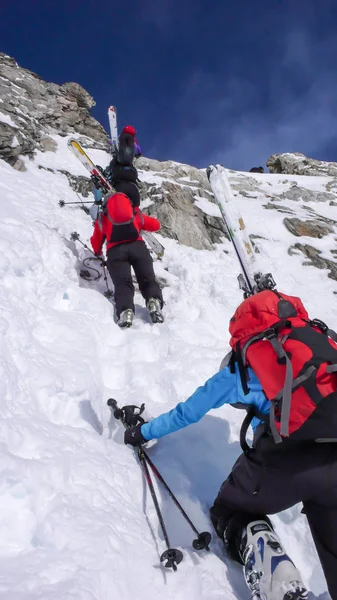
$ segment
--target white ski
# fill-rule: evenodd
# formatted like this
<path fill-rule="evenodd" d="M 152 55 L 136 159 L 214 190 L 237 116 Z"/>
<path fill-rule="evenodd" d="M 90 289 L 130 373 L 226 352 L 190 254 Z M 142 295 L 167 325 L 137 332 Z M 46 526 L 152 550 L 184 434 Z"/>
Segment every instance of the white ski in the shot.
<path fill-rule="evenodd" d="M 117 112 L 115 107 L 114 106 L 110 106 L 108 110 L 108 114 L 110 131 L 112 147 L 112 151 L 113 153 L 117 151 L 118 149 L 118 138 L 117 117 Z"/>
<path fill-rule="evenodd" d="M 240 264 L 243 275 L 238 277 L 241 288 L 247 296 L 263 289 L 272 289 L 275 284 L 271 275 L 272 274 L 262 275 L 258 267 L 258 262 L 243 219 L 237 207 L 236 201 L 227 176 L 226 169 L 221 165 L 217 165 L 208 167 L 207 172 L 211 187 L 220 210 L 230 238 L 232 242 Z"/>

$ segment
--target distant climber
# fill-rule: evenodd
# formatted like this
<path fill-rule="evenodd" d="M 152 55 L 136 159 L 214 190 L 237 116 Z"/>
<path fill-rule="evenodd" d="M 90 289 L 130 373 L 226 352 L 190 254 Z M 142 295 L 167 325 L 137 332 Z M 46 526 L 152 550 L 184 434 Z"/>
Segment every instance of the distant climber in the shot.
<path fill-rule="evenodd" d="M 133 126 L 129 125 L 124 127 L 119 137 L 119 144 L 117 152 L 114 155 L 108 167 L 104 169 L 98 165 L 96 166 L 102 173 L 116 191 L 127 195 L 134 207 L 139 207 L 140 203 L 140 196 L 138 184 L 138 174 L 137 170 L 133 165 L 133 159 L 141 156 L 141 149 L 136 138 L 136 131 Z M 96 183 L 93 191 L 95 203 L 90 209 L 91 218 L 95 221 L 99 212 L 99 208 L 102 204 L 103 194 L 101 189 L 97 188 Z"/>
<path fill-rule="evenodd" d="M 117 324 L 123 328 L 132 326 L 135 309 L 134 304 L 134 286 L 132 280 L 131 267 L 133 268 L 139 287 L 140 292 L 145 300 L 152 322 L 158 323 L 164 320 L 161 310 L 163 306 L 162 292 L 156 280 L 151 255 L 140 234 L 141 229 L 154 232 L 160 230 L 160 224 L 157 219 L 142 214 L 138 207 L 133 207 L 128 197 L 121 193 L 115 193 L 110 196 L 105 204 L 105 211 L 101 212 L 95 222 L 94 231 L 90 241 L 95 254 L 101 255 L 103 244 L 107 242 L 107 266 L 114 286 L 116 309 L 118 319 Z"/>
<path fill-rule="evenodd" d="M 123 128 L 122 132 L 119 137 L 118 160 L 121 164 L 132 164 L 134 156 L 137 158 L 141 156 L 141 149 L 138 142 L 136 138 L 136 130 L 133 126 L 129 125 Z M 132 151 L 129 152 L 125 149 L 129 149 Z"/>
<path fill-rule="evenodd" d="M 138 174 L 137 170 L 133 165 L 133 158 L 141 156 L 141 150 L 135 136 L 136 132 L 135 128 L 131 125 L 124 127 L 119 138 L 119 145 L 117 153 L 113 158 L 105 172 L 108 180 L 117 192 L 125 193 L 130 198 L 131 202 L 134 207 L 139 207 L 140 203 L 140 195 L 137 183 L 138 179 Z"/>
<path fill-rule="evenodd" d="M 249 172 L 258 173 L 264 173 L 264 168 L 261 166 L 257 167 L 255 167 L 251 168 Z"/>

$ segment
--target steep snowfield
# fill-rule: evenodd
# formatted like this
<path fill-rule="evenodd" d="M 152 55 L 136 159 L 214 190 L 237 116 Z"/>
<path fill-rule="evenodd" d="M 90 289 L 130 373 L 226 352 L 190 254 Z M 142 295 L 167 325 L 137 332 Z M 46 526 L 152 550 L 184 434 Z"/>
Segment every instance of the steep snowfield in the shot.
<path fill-rule="evenodd" d="M 111 416 L 105 400 L 114 396 L 120 404 L 146 402 L 148 414 L 154 416 L 182 401 L 216 371 L 228 345 L 228 320 L 242 298 L 236 283 L 238 267 L 230 244 L 226 241 L 213 252 L 192 250 L 162 237 L 167 251 L 162 262 L 156 262 L 156 274 L 165 279 L 165 324 L 153 326 L 149 321 L 142 298 L 137 294 L 136 320 L 132 330 L 121 331 L 113 321 L 113 306 L 103 297 L 104 281 L 88 284 L 78 277 L 80 262 L 88 253 L 68 240 L 75 229 L 87 243 L 92 229 L 90 218 L 77 208 L 60 208 L 57 202 L 78 200 L 64 175 L 45 170 L 65 168 L 73 173 L 86 175 L 83 168 L 67 149 L 65 138 L 58 138 L 59 152 L 39 154 L 34 162 L 25 161 L 29 172 L 19 173 L 0 160 L 1 221 L 0 226 L 1 431 L 0 526 L 0 600 L 156 600 L 214 600 L 249 599 L 240 568 L 225 559 L 220 543 L 214 539 L 211 553 L 192 551 L 193 534 L 165 494 L 158 491 L 172 546 L 182 549 L 185 557 L 176 574 L 159 567 L 159 556 L 165 548 L 152 503 L 132 449 L 124 447 L 122 427 Z M 148 451 L 200 530 L 211 530 L 207 511 L 239 452 L 238 436 L 242 413 L 226 406 L 206 416 L 200 423 L 157 442 Z M 324 318 L 333 326 L 336 283 L 314 267 L 303 267 L 301 256 L 288 257 L 287 250 L 294 237 L 281 225 L 281 214 L 261 208 L 261 199 L 239 199 L 251 232 L 268 237 L 259 244 L 261 261 L 273 272 L 281 290 L 302 296 L 312 316 Z M 273 519 L 280 536 L 313 592 L 312 598 L 327 599 L 326 586 L 304 517 L 297 506 Z M 269 194 L 283 183 L 281 176 L 255 175 Z M 302 181 L 300 185 L 324 187 L 319 178 L 288 178 Z M 93 158 L 105 166 L 107 159 L 97 150 Z M 330 237 L 320 241 L 323 250 L 333 246 Z M 213 214 L 205 199 L 199 206 Z"/>

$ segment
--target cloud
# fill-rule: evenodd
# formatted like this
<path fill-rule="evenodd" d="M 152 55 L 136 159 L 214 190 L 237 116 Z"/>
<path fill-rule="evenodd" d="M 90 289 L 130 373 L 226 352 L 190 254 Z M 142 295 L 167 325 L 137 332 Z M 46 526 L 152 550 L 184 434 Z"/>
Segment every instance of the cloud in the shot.
<path fill-rule="evenodd" d="M 186 132 L 171 150 L 171 154 L 177 161 L 189 154 L 198 166 L 219 162 L 232 168 L 245 170 L 266 162 L 270 155 L 279 152 L 302 152 L 315 158 L 335 141 L 337 159 L 337 141 L 335 132 L 337 79 L 335 71 L 334 42 L 332 37 L 319 41 L 312 31 L 292 27 L 280 39 L 278 55 L 274 55 L 268 70 L 261 65 L 261 80 L 252 81 L 249 73 L 243 77 L 222 77 L 199 70 L 192 74 L 179 100 L 177 111 L 183 111 Z"/>

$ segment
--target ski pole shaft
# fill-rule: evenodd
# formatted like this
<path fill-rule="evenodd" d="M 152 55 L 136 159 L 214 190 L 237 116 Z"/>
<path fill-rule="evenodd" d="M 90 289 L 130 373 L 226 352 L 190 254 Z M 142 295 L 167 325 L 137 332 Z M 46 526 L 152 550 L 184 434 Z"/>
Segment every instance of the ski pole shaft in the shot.
<path fill-rule="evenodd" d="M 180 503 L 152 461 L 144 449 L 143 451 L 145 459 L 150 466 L 153 472 L 157 478 L 163 486 L 182 515 L 190 526 L 193 531 L 197 534 L 198 538 L 194 540 L 193 544 L 196 549 L 201 549 L 203 548 L 209 551 L 209 544 L 211 540 L 211 536 L 208 532 L 204 532 L 200 533 L 193 523 Z"/>
<path fill-rule="evenodd" d="M 66 205 L 81 204 L 93 204 L 93 202 L 91 201 L 69 201 L 71 202 L 60 201 L 62 204 L 59 205 L 62 206 L 62 207 Z"/>
<path fill-rule="evenodd" d="M 105 281 L 106 287 L 107 288 L 105 293 L 103 294 L 108 298 L 112 298 L 114 294 L 114 293 L 109 287 L 106 271 L 106 266 L 102 261 L 102 266 L 104 275 L 103 276 Z"/>
<path fill-rule="evenodd" d="M 145 477 L 150 491 L 153 502 L 162 531 L 165 542 L 168 550 L 170 549 L 170 544 L 166 528 L 160 508 L 153 484 L 153 482 L 146 461 L 144 451 L 140 446 L 138 452 L 138 456 L 141 464 L 143 468 Z M 176 565 L 173 565 L 173 570 L 176 571 Z"/>
<path fill-rule="evenodd" d="M 167 549 L 160 557 L 161 562 L 167 561 L 164 566 L 167 568 L 171 568 L 175 571 L 177 571 L 177 566 L 183 559 L 183 555 L 181 551 L 170 547 L 170 544 L 165 524 L 155 491 L 152 480 L 145 457 L 143 448 L 140 444 L 135 450 L 137 449 L 139 460 L 144 472 L 145 477 L 153 502 L 162 531 Z M 146 406 L 143 405 L 139 408 L 135 406 L 128 406 L 121 409 L 118 406 L 117 402 L 113 399 L 109 399 L 107 403 L 108 405 L 113 411 L 115 418 L 121 420 L 122 423 L 125 429 L 127 429 L 138 422 L 144 422 L 141 416 L 140 416 Z"/>

